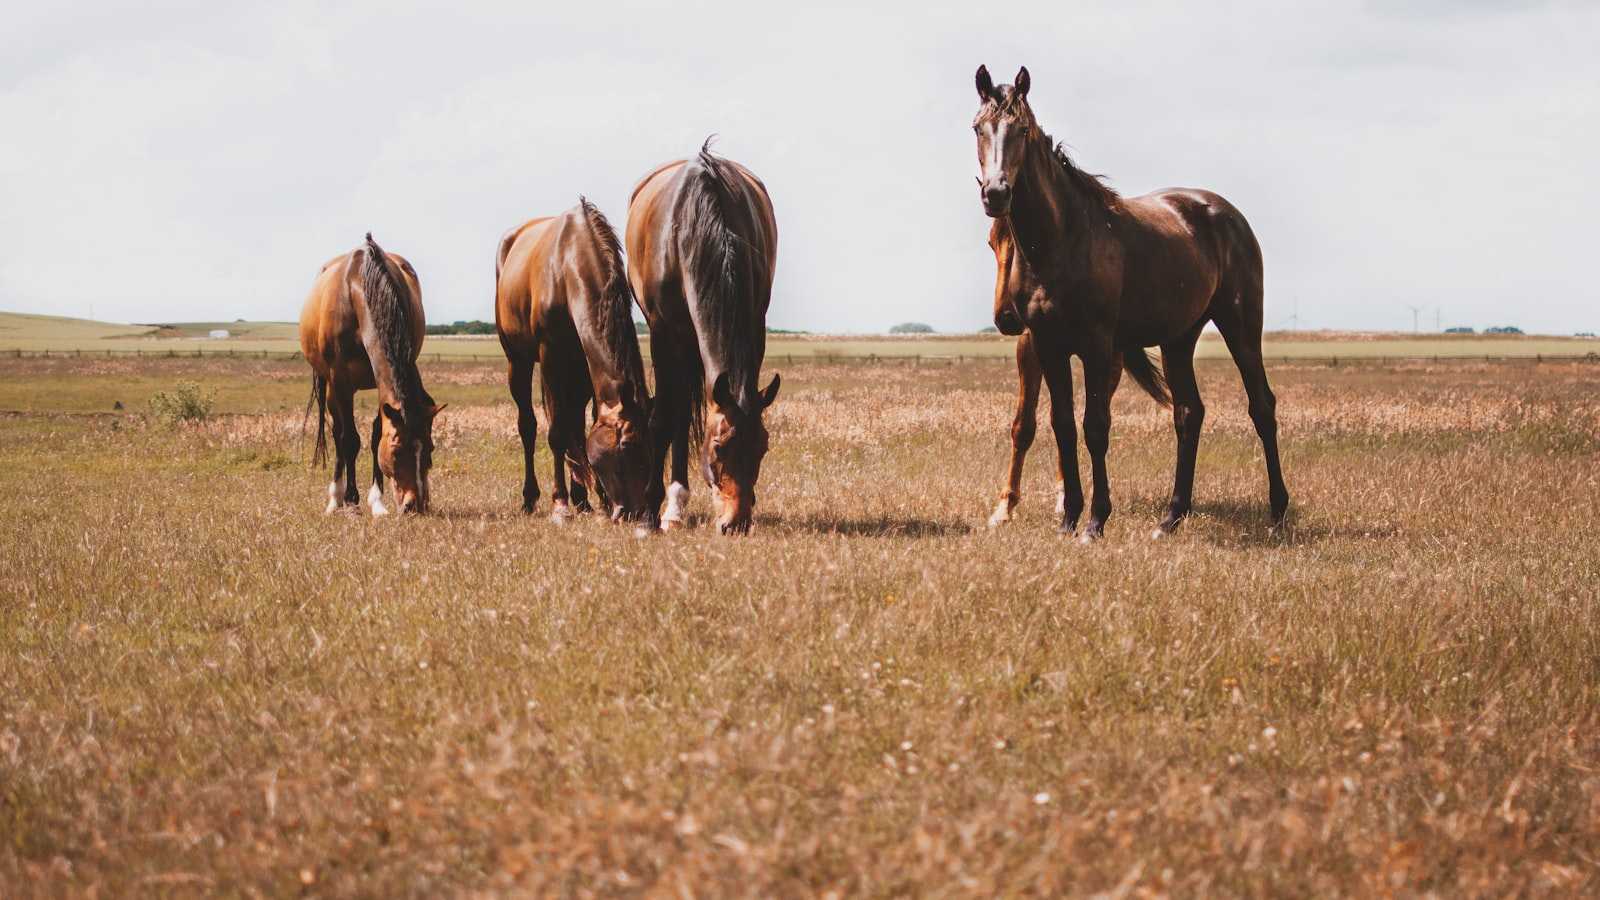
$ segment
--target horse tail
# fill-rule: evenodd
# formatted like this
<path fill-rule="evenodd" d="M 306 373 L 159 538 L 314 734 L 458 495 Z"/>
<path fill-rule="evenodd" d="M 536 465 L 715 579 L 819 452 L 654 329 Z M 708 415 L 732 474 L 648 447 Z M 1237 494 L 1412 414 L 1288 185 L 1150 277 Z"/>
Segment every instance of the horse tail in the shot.
<path fill-rule="evenodd" d="M 1133 348 L 1123 353 L 1123 368 L 1143 390 L 1164 407 L 1171 407 L 1170 391 L 1163 375 L 1155 366 L 1152 358 L 1144 348 Z"/>
<path fill-rule="evenodd" d="M 718 361 L 729 376 L 731 391 L 741 404 L 754 398 L 759 360 L 755 347 L 760 339 L 756 291 L 765 279 L 765 258 L 740 231 L 751 231 L 753 223 L 745 221 L 733 181 L 740 176 L 708 149 L 712 138 L 707 138 L 690 168 L 689 189 L 683 192 L 679 214 L 680 251 L 690 272 L 696 295 L 690 299 L 698 305 L 699 321 L 713 333 L 706 336 L 726 357 Z M 695 444 L 703 438 L 704 372 L 701 365 L 701 384 L 690 390 L 692 409 L 691 430 Z"/>
<path fill-rule="evenodd" d="M 311 395 L 308 400 L 302 423 L 302 434 L 304 433 L 305 421 L 309 416 L 312 405 L 316 405 L 318 413 L 318 426 L 312 465 L 318 467 L 325 465 L 327 444 L 326 439 L 326 379 L 314 371 L 311 382 Z"/>

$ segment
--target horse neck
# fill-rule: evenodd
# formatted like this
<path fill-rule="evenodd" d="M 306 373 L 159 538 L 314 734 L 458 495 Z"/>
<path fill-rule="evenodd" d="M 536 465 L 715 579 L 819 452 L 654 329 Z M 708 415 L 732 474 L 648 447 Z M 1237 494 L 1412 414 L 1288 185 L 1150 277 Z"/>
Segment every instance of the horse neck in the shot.
<path fill-rule="evenodd" d="M 630 393 L 636 402 L 648 396 L 642 359 L 636 348 L 631 354 L 625 351 L 619 352 L 604 335 L 599 335 L 592 348 L 586 348 L 590 379 L 594 389 L 596 400 L 603 404 L 616 404 L 621 402 L 622 397 Z"/>
<path fill-rule="evenodd" d="M 1010 214 L 1010 226 L 1025 259 L 1041 281 L 1053 282 L 1074 271 L 1082 271 L 1081 261 L 1087 252 L 1089 238 L 1098 222 L 1096 204 L 1069 178 L 1056 158 L 1048 137 L 1036 132 L 1029 140 L 1024 175 L 1013 199 Z"/>

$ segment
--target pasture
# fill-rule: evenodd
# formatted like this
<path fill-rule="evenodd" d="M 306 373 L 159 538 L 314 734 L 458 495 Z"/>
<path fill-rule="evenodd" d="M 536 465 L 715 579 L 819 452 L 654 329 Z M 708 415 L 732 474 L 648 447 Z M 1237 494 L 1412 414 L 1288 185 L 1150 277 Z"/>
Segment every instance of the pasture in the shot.
<path fill-rule="evenodd" d="M 1084 548 L 1053 533 L 1053 446 L 1045 400 L 1016 523 L 984 528 L 1001 486 L 1016 379 L 1006 359 L 940 366 L 783 364 L 753 536 L 721 539 L 706 528 L 707 490 L 694 483 L 694 529 L 643 540 L 592 515 L 562 527 L 517 513 L 521 457 L 501 363 L 426 363 L 422 375 L 439 402 L 433 515 L 404 520 L 321 514 L 328 475 L 307 468 L 305 363 L 267 360 L 0 359 L 0 894 L 269 893 L 432 895 L 461 891 L 814 895 L 1153 893 L 1253 895 L 1593 893 L 1600 883 L 1600 365 L 1583 362 L 1273 365 L 1292 526 L 1270 536 L 1260 453 L 1231 364 L 1198 367 L 1207 406 L 1192 517 L 1169 541 L 1148 540 L 1170 489 L 1173 441 L 1169 414 L 1126 385 L 1115 400 L 1110 462 L 1115 512 L 1099 545 Z M 145 415 L 150 396 L 185 380 L 216 394 L 209 420 L 173 427 Z M 539 475 L 547 485 L 550 459 L 541 429 Z"/>

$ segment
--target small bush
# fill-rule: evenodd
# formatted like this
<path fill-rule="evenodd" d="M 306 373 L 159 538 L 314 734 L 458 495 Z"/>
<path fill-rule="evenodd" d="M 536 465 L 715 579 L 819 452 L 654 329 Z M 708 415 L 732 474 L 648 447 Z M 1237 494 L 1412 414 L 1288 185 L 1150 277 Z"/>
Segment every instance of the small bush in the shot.
<path fill-rule="evenodd" d="M 924 323 L 916 322 L 906 322 L 894 326 L 889 329 L 891 334 L 930 334 L 934 333 L 934 329 L 930 326 Z"/>
<path fill-rule="evenodd" d="M 151 415 L 161 421 L 174 425 L 185 422 L 204 421 L 209 418 L 215 399 L 214 392 L 203 391 L 197 382 L 179 382 L 171 392 L 157 392 L 149 401 Z"/>

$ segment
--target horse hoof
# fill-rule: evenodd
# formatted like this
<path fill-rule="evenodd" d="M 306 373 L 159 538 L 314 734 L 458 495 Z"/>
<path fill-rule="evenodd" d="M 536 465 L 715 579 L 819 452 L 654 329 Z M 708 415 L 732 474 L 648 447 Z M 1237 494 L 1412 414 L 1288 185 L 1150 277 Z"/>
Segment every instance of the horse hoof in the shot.
<path fill-rule="evenodd" d="M 634 538 L 641 540 L 645 540 L 650 538 L 658 532 L 647 524 L 642 523 L 634 527 Z"/>
<path fill-rule="evenodd" d="M 659 529 L 664 532 L 675 530 L 680 530 L 686 527 L 682 518 L 663 518 Z"/>
<path fill-rule="evenodd" d="M 389 511 L 383 502 L 383 492 L 375 485 L 369 489 L 368 496 L 368 501 L 371 512 L 374 518 L 382 517 L 388 515 Z"/>
<path fill-rule="evenodd" d="M 551 522 L 557 525 L 565 525 L 574 515 L 571 509 L 565 504 L 559 503 L 555 505 L 550 517 Z"/>
<path fill-rule="evenodd" d="M 1056 529 L 1057 534 L 1067 536 L 1073 536 L 1076 532 L 1076 527 L 1075 523 L 1063 522 Z"/>
<path fill-rule="evenodd" d="M 1007 523 L 1011 520 L 1011 513 L 1009 508 L 1003 502 L 994 511 L 988 521 L 988 528 L 995 528 Z"/>
<path fill-rule="evenodd" d="M 1094 544 L 1102 537 L 1102 533 L 1098 530 L 1093 528 L 1086 528 L 1078 538 L 1078 543 L 1083 546 L 1088 546 Z"/>
<path fill-rule="evenodd" d="M 1168 537 L 1169 532 L 1159 526 L 1151 532 L 1151 539 L 1158 541 Z"/>

